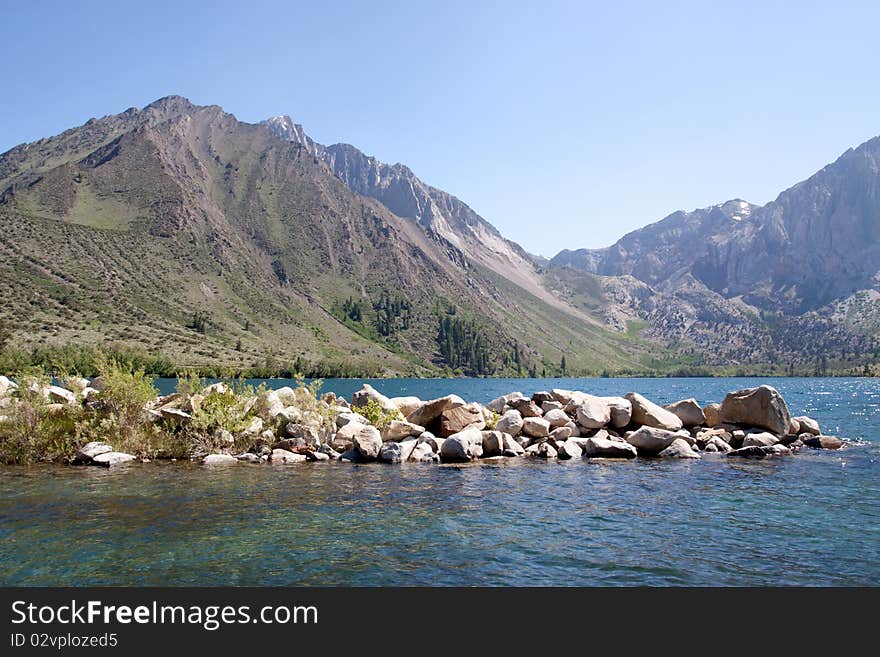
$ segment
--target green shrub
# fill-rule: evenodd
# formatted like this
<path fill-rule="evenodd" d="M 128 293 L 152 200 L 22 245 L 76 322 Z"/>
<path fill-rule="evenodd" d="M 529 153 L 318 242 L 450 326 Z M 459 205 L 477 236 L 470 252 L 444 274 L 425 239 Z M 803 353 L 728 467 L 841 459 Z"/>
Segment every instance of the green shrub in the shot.
<path fill-rule="evenodd" d="M 399 419 L 399 412 L 394 412 L 386 411 L 377 400 L 371 399 L 366 405 L 354 409 L 369 421 L 370 424 L 380 429 L 387 427 L 393 420 Z"/>

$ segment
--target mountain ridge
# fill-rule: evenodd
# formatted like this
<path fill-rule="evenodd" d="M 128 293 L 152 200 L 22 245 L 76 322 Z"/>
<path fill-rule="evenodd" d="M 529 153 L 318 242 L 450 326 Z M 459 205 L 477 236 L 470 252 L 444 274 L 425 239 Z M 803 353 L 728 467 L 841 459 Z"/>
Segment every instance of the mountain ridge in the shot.
<path fill-rule="evenodd" d="M 172 353 L 183 365 L 228 362 L 240 368 L 281 360 L 293 367 L 383 374 L 453 372 L 484 374 L 557 370 L 564 356 L 572 368 L 596 368 L 604 362 L 639 368 L 648 347 L 629 344 L 541 288 L 542 299 L 510 281 L 448 239 L 448 232 L 397 215 L 376 199 L 354 192 L 308 144 L 280 139 L 267 125 L 243 123 L 217 106 L 196 106 L 181 97 L 165 97 L 143 108 L 97 119 L 48 139 L 20 146 L 0 156 L 2 241 L 0 279 L 10 291 L 0 299 L 0 319 L 12 326 L 13 343 L 26 348 L 83 340 L 93 344 L 105 337 Z M 528 315 L 539 321 L 521 322 Z"/>

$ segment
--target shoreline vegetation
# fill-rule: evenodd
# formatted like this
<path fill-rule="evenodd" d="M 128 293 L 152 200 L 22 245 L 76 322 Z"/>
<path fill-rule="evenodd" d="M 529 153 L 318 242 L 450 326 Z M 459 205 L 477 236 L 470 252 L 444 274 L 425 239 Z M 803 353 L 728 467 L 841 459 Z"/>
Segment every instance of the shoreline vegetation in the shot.
<path fill-rule="evenodd" d="M 427 401 L 412 397 L 388 398 L 366 383 L 349 401 L 330 392 L 319 395 L 321 380 L 274 389 L 232 378 L 210 384 L 194 372 L 178 377 L 176 392 L 161 397 L 144 367 L 105 356 L 96 361 L 97 376 L 90 380 L 75 372 L 26 369 L 10 377 L 0 375 L 0 464 L 51 462 L 111 467 L 129 462 L 159 459 L 195 461 L 210 465 L 249 463 L 291 464 L 312 461 L 371 462 L 464 462 L 485 458 L 536 457 L 550 459 L 611 458 L 701 458 L 708 455 L 755 458 L 788 456 L 805 447 L 839 449 L 847 443 L 836 437 L 823 435 L 817 422 L 807 417 L 792 417 L 783 397 L 767 385 L 730 392 L 721 402 L 701 406 L 692 398 L 661 407 L 633 391 L 622 397 L 599 397 L 580 391 L 556 389 L 526 396 L 514 391 L 484 405 L 451 395 Z"/>
<path fill-rule="evenodd" d="M 522 368 L 518 370 L 505 370 L 490 374 L 479 374 L 467 370 L 438 366 L 434 372 L 403 372 L 382 370 L 366 371 L 347 365 L 317 361 L 300 358 L 290 363 L 268 354 L 250 366 L 206 365 L 184 366 L 163 354 L 148 352 L 125 345 L 95 346 L 70 344 L 62 346 L 39 347 L 28 350 L 10 348 L 0 349 L 0 373 L 32 373 L 60 378 L 69 373 L 76 373 L 84 377 L 98 376 L 104 363 L 111 361 L 127 364 L 131 368 L 156 378 L 177 378 L 182 372 L 208 379 L 324 379 L 329 378 L 372 379 L 417 377 L 422 378 L 603 378 L 746 377 L 880 377 L 880 366 L 871 362 L 856 366 L 822 358 L 811 364 L 792 364 L 772 363 L 716 365 L 687 364 L 659 360 L 644 368 L 577 370 L 564 367 L 564 363 L 553 369 Z"/>

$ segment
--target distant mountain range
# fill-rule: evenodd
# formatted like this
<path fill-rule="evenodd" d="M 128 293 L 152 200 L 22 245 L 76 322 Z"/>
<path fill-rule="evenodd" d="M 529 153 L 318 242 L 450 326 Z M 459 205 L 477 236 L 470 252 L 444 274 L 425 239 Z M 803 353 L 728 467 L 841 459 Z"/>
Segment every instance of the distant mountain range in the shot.
<path fill-rule="evenodd" d="M 403 164 L 386 165 L 347 144 L 319 145 L 286 115 L 247 125 L 216 106 L 200 107 L 174 95 L 0 154 L 0 316 L 10 350 L 107 343 L 161 353 L 183 366 L 288 369 L 318 374 L 563 374 L 667 372 L 681 368 L 766 366 L 769 362 L 806 368 L 823 356 L 843 368 L 877 361 L 880 309 L 880 200 L 878 196 L 878 140 L 872 140 L 761 208 L 736 200 L 704 210 L 676 214 L 627 236 L 608 249 L 564 251 L 548 261 L 531 256 L 457 198 L 423 182 Z"/>

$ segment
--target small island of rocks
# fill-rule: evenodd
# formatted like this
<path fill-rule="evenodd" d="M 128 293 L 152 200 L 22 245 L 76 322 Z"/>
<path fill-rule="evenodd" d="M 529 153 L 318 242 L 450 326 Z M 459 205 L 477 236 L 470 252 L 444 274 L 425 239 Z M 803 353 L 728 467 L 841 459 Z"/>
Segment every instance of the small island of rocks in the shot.
<path fill-rule="evenodd" d="M 258 464 L 285 465 L 312 462 L 368 463 L 464 463 L 481 459 L 527 458 L 550 459 L 700 459 L 706 456 L 759 459 L 788 456 L 803 448 L 840 449 L 847 441 L 823 434 L 817 421 L 805 416 L 793 417 L 779 391 L 766 385 L 729 392 L 722 401 L 702 406 L 693 398 L 662 406 L 633 391 L 621 397 L 596 396 L 582 391 L 555 389 L 527 395 L 514 391 L 484 405 L 453 394 L 425 401 L 416 397 L 386 397 L 367 383 L 347 400 L 330 392 L 319 395 L 317 384 L 258 389 L 231 381 L 207 385 L 197 379 L 181 379 L 174 394 L 159 396 L 143 374 L 115 367 L 92 380 L 70 376 L 64 386 L 38 379 L 0 377 L 0 455 L 5 463 L 49 461 L 109 467 L 155 459 L 174 459 L 211 465 Z"/>

